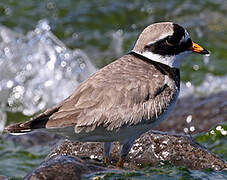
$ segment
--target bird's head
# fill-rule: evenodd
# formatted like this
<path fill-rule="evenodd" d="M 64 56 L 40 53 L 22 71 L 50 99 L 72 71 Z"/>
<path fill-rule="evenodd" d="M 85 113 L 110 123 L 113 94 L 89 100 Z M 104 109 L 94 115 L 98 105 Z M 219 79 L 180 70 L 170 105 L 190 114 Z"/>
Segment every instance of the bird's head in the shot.
<path fill-rule="evenodd" d="M 179 68 L 183 57 L 193 52 L 204 55 L 209 55 L 209 52 L 205 49 L 192 41 L 188 33 L 184 28 L 177 24 L 170 22 L 163 22 L 161 23 L 156 23 L 149 26 L 143 30 L 136 43 L 133 49 L 133 51 L 142 55 L 150 59 L 167 65 L 171 67 Z"/>

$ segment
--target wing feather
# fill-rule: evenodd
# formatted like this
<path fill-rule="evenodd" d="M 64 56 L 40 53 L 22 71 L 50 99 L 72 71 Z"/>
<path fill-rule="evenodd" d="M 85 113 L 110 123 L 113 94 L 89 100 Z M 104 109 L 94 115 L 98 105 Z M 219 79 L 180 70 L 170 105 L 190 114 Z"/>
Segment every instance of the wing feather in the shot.
<path fill-rule="evenodd" d="M 63 103 L 58 112 L 53 113 L 46 125 L 47 128 L 57 128 L 69 126 L 75 126 L 76 131 L 79 132 L 82 130 L 89 131 L 99 126 L 103 126 L 110 130 L 121 127 L 127 124 L 131 125 L 139 123 L 142 121 L 150 120 L 154 119 L 157 115 L 164 111 L 168 103 L 168 99 L 164 101 L 161 97 L 172 97 L 168 95 L 171 91 L 169 87 L 165 88 L 165 76 L 161 73 L 151 64 L 141 61 L 137 63 L 138 60 L 124 56 L 120 59 L 100 70 L 79 86 L 75 92 Z M 166 102 L 160 104 L 160 108 L 156 108 L 156 102 Z M 159 93 L 161 89 L 163 92 Z"/>

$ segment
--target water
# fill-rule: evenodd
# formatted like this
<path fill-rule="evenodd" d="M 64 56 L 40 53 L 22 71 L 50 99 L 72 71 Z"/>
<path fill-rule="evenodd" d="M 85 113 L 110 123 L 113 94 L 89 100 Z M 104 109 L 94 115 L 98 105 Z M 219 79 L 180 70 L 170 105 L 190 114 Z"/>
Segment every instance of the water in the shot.
<path fill-rule="evenodd" d="M 222 91 L 227 89 L 227 54 L 225 49 L 227 41 L 227 4 L 225 0 L 211 1 L 177 0 L 169 2 L 163 0 L 149 1 L 128 0 L 124 1 L 116 0 L 87 0 L 79 1 L 67 0 L 63 1 L 59 0 L 37 1 L 33 0 L 1 0 L 0 5 L 0 111 L 0 133 L 6 124 L 22 120 L 55 104 L 69 95 L 78 84 L 99 68 L 109 63 L 114 59 L 124 54 L 130 50 L 142 29 L 153 22 L 164 21 L 173 21 L 181 24 L 188 29 L 194 41 L 202 45 L 212 52 L 210 58 L 193 55 L 187 58 L 182 65 L 182 90 L 181 97 L 195 94 L 200 96 Z M 6 175 L 10 177 L 21 177 L 42 161 L 49 150 L 47 146 L 41 147 L 36 146 L 25 150 L 23 146 L 10 144 L 2 139 L 0 147 L 0 174 Z M 144 180 L 147 173 L 150 178 L 161 177 L 165 179 L 185 177 L 197 179 L 218 176 L 222 179 L 227 178 L 226 172 L 191 171 L 175 167 L 158 167 L 133 174 L 129 176 Z M 225 147 L 226 135 L 222 135 L 212 142 L 225 152 L 223 157 L 219 151 L 215 152 L 227 160 Z M 206 144 L 209 140 L 200 142 Z M 163 174 L 163 168 L 168 172 Z M 15 112 L 23 112 L 19 115 Z M 210 150 L 214 148 L 209 146 Z"/>
<path fill-rule="evenodd" d="M 0 87 L 3 94 L 1 96 L 1 103 L 3 107 L 8 105 L 13 111 L 21 111 L 26 115 L 31 115 L 39 111 L 44 110 L 45 107 L 55 104 L 66 97 L 71 93 L 73 88 L 95 71 L 95 67 L 91 63 L 86 54 L 81 49 L 70 50 L 55 36 L 54 36 L 50 30 L 50 26 L 46 20 L 41 20 L 33 31 L 28 32 L 25 36 L 15 33 L 4 27 L 0 27 L 1 49 L 0 71 L 1 73 Z"/>

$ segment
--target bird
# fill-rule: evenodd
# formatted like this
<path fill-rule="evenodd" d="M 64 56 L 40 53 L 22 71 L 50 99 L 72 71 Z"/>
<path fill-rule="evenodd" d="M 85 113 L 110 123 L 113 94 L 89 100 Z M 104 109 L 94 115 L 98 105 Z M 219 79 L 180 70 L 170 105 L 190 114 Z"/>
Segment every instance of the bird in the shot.
<path fill-rule="evenodd" d="M 64 136 L 73 141 L 90 142 L 103 142 L 103 158 L 104 164 L 110 163 L 110 155 L 113 141 L 118 141 L 120 145 L 120 156 L 115 166 L 122 168 L 127 156 L 135 140 L 162 121 L 167 118 L 177 101 L 180 90 L 180 65 L 184 57 L 190 54 L 195 53 L 208 56 L 210 52 L 201 46 L 192 41 L 187 30 L 180 25 L 173 22 L 159 22 L 150 25 L 143 30 L 131 51 L 96 72 L 78 86 L 70 96 L 51 108 L 25 122 L 13 124 L 5 128 L 5 131 L 9 133 L 26 133 L 36 129 L 44 129 Z"/>

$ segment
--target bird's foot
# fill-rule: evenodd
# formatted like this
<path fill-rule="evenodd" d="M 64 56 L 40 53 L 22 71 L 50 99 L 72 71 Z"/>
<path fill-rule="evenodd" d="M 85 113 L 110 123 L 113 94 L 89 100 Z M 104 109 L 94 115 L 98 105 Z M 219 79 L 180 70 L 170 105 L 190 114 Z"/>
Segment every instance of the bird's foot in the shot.
<path fill-rule="evenodd" d="M 120 158 L 117 163 L 116 166 L 120 168 L 123 168 L 124 164 L 124 160 L 121 158 Z"/>
<path fill-rule="evenodd" d="M 108 167 L 108 165 L 110 162 L 109 158 L 105 157 L 104 156 L 103 163 L 106 167 L 107 165 Z"/>

